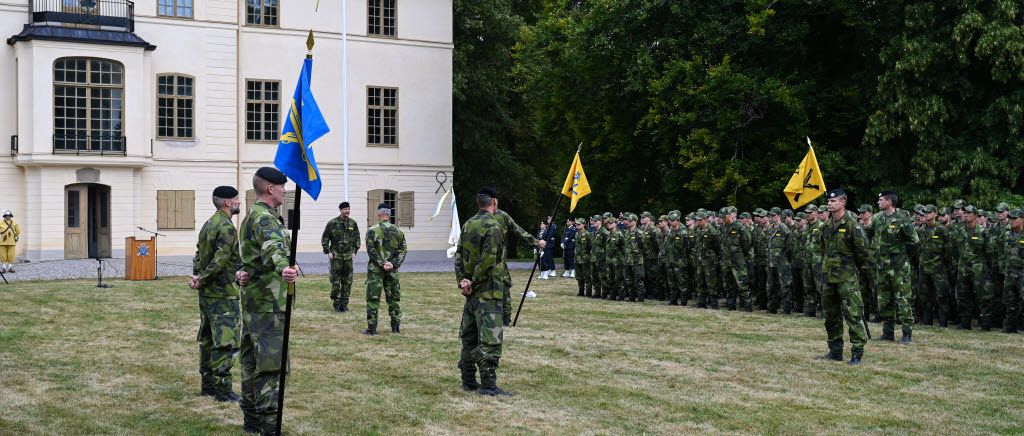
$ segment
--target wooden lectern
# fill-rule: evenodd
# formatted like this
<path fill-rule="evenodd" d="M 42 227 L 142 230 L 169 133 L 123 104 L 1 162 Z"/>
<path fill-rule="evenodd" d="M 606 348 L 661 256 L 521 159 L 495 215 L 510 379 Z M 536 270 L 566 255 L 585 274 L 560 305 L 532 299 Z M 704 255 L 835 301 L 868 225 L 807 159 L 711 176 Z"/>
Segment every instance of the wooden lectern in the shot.
<path fill-rule="evenodd" d="M 157 249 L 156 238 L 142 240 L 138 240 L 134 237 L 127 237 L 125 248 L 125 280 L 156 280 L 156 267 Z"/>

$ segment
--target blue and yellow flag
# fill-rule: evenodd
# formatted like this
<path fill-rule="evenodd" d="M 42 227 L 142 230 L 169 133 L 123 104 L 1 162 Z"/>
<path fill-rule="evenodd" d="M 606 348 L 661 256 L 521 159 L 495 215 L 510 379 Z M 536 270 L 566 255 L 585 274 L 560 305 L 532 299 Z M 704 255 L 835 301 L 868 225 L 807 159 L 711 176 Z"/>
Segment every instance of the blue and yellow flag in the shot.
<path fill-rule="evenodd" d="M 312 64 L 312 59 L 305 59 L 295 91 L 290 104 L 288 117 L 285 121 L 274 163 L 276 167 L 292 180 L 313 199 L 317 199 L 322 187 L 320 175 L 311 145 L 315 141 L 330 131 L 312 94 L 310 87 Z"/>
<path fill-rule="evenodd" d="M 581 163 L 579 152 L 577 152 L 562 189 L 561 193 L 571 198 L 570 212 L 573 211 L 579 199 L 592 192 L 591 190 Z"/>

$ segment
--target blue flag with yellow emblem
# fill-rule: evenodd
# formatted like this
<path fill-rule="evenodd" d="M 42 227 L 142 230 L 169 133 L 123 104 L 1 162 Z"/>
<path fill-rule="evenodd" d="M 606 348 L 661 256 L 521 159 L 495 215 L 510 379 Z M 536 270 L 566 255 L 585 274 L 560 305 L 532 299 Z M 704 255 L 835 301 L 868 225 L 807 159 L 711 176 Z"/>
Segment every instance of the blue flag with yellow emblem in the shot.
<path fill-rule="evenodd" d="M 289 107 L 289 113 L 284 125 L 274 162 L 275 166 L 313 199 L 317 199 L 322 187 L 320 175 L 311 145 L 315 141 L 330 131 L 312 94 L 310 87 L 312 64 L 312 59 L 305 59 L 295 91 Z"/>

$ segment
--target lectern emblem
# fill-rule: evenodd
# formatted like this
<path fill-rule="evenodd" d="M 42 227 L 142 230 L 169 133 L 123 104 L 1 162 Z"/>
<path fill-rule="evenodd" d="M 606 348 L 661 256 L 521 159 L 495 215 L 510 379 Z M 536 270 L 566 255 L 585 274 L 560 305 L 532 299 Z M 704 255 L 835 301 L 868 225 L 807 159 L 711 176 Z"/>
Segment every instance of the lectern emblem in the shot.
<path fill-rule="evenodd" d="M 149 252 L 149 248 L 146 244 L 142 244 L 138 246 L 138 250 L 137 257 L 142 256 L 150 256 Z"/>

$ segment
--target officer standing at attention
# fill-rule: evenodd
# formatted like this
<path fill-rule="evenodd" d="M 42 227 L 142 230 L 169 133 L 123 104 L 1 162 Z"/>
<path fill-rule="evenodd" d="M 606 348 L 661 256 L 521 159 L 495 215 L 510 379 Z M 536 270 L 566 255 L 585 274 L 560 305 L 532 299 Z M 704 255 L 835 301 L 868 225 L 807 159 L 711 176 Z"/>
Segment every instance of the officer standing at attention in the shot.
<path fill-rule="evenodd" d="M 502 353 L 503 328 L 499 314 L 503 312 L 504 282 L 502 269 L 506 266 L 503 257 L 505 253 L 503 228 L 493 215 L 497 210 L 498 192 L 491 187 L 482 187 L 477 194 L 478 213 L 469 219 L 462 227 L 462 234 L 455 257 L 455 270 L 459 288 L 466 298 L 460 328 L 460 336 L 462 345 L 459 364 L 463 391 L 477 390 L 479 395 L 512 396 L 496 386 L 498 364 Z M 477 382 L 476 373 L 479 368 L 481 381 Z"/>
<path fill-rule="evenodd" d="M 400 307 L 400 287 L 398 270 L 404 261 L 407 253 L 407 248 L 404 233 L 389 220 L 393 212 L 386 203 L 379 203 L 377 211 L 378 223 L 369 229 L 366 235 L 366 244 L 369 260 L 366 282 L 367 330 L 362 334 L 375 335 L 378 321 L 378 311 L 382 290 L 385 295 L 390 319 L 392 333 L 400 333 L 400 325 L 402 314 Z"/>
<path fill-rule="evenodd" d="M 204 224 L 200 231 L 189 286 L 199 292 L 200 326 L 197 337 L 200 347 L 201 396 L 212 396 L 219 402 L 239 401 L 240 397 L 233 392 L 231 371 L 232 363 L 239 346 L 239 289 L 237 285 L 237 272 L 241 266 L 237 232 L 230 218 L 240 212 L 240 203 L 237 190 L 229 186 L 220 186 L 213 190 L 212 201 L 217 210 Z"/>
<path fill-rule="evenodd" d="M 282 361 L 283 337 L 288 283 L 295 283 L 298 270 L 289 265 L 290 239 L 277 208 L 284 203 L 286 176 L 273 167 L 261 167 L 252 180 L 257 199 L 240 226 L 242 270 L 236 275 L 241 286 L 242 338 L 240 346 L 240 359 L 242 378 L 242 396 L 240 407 L 243 413 L 245 432 L 271 434 L 276 432 L 280 372 L 286 370 Z"/>
<path fill-rule="evenodd" d="M 350 218 L 350 206 L 348 202 L 343 202 L 339 204 L 340 215 L 329 221 L 324 230 L 321 240 L 322 247 L 330 262 L 330 281 L 332 285 L 331 297 L 335 312 L 347 312 L 351 292 L 353 271 L 353 261 L 362 243 L 358 225 L 355 220 Z"/>
<path fill-rule="evenodd" d="M 13 213 L 9 210 L 4 210 L 3 220 L 0 224 L 0 263 L 2 263 L 0 272 L 9 273 L 14 273 L 13 264 L 15 257 L 15 250 L 16 244 L 20 235 L 20 229 L 18 223 L 13 220 Z"/>

